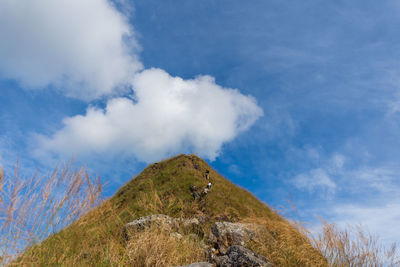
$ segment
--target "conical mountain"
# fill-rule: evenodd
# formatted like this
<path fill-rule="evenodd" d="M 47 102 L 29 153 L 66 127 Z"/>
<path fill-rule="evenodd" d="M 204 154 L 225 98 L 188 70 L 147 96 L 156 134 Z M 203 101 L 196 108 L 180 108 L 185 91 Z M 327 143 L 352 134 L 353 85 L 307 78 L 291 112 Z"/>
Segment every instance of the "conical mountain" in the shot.
<path fill-rule="evenodd" d="M 236 186 L 224 178 L 216 172 L 204 161 L 196 156 L 179 155 L 175 157 L 149 166 L 139 175 L 118 191 L 111 201 L 121 213 L 122 217 L 128 221 L 133 218 L 129 215 L 133 213 L 137 216 L 142 216 L 156 213 L 160 213 L 175 217 L 193 217 L 201 214 L 212 217 L 221 216 L 229 216 L 232 220 L 248 217 L 264 217 L 278 219 L 280 218 L 268 207 L 257 199 L 249 192 Z M 208 183 L 211 183 L 211 187 L 206 197 L 201 198 L 194 200 L 191 187 L 197 187 L 201 193 L 202 189 L 206 188 Z"/>
<path fill-rule="evenodd" d="M 124 186 L 111 198 L 103 203 L 100 207 L 86 215 L 75 223 L 36 246 L 28 250 L 23 257 L 23 262 L 30 262 L 34 265 L 49 266 L 173 266 L 188 264 L 196 261 L 209 261 L 205 248 L 210 247 L 208 238 L 210 230 L 217 221 L 231 223 L 244 223 L 261 226 L 263 230 L 257 233 L 258 238 L 245 245 L 277 266 L 326 266 L 326 262 L 319 253 L 314 250 L 307 238 L 288 222 L 247 191 L 233 184 L 213 170 L 206 162 L 194 155 L 180 155 L 149 166 Z M 155 214 L 163 214 L 175 218 L 202 218 L 201 229 L 194 233 L 171 233 L 155 228 L 138 233 L 127 241 L 125 225 L 141 217 Z"/>

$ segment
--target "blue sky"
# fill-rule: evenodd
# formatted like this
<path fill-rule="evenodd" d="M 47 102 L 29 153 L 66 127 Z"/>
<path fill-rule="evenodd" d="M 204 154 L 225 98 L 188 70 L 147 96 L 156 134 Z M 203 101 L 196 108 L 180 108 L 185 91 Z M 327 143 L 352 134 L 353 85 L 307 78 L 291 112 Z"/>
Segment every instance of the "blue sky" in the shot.
<path fill-rule="evenodd" d="M 145 0 L 108 2 L 104 0 L 77 1 L 23 0 L 6 1 L 0 3 L 0 153 L 3 165 L 9 169 L 18 158 L 27 171 L 38 166 L 44 171 L 51 168 L 58 162 L 74 157 L 109 184 L 107 193 L 111 194 L 147 164 L 180 153 L 196 153 L 205 158 L 221 173 L 275 208 L 285 205 L 290 197 L 305 220 L 314 221 L 317 214 L 337 223 L 361 223 L 388 242 L 400 240 L 398 224 L 400 220 L 400 138 L 400 96 L 399 83 L 400 35 L 400 4 L 396 1 L 279 1 Z"/>

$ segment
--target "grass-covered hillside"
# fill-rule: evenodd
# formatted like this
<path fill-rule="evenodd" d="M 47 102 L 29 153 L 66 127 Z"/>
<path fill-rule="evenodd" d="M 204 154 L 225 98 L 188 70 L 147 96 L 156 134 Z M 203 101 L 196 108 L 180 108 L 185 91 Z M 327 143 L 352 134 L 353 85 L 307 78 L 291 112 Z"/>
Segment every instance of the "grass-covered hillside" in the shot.
<path fill-rule="evenodd" d="M 134 178 L 117 192 L 113 197 L 91 212 L 60 232 L 51 236 L 38 245 L 32 247 L 19 257 L 17 264 L 21 265 L 60 266 L 177 266 L 199 261 L 207 261 L 203 247 L 207 244 L 207 234 L 212 224 L 216 221 L 255 223 L 264 226 L 257 241 L 251 241 L 246 246 L 266 258 L 277 266 L 326 266 L 326 260 L 311 245 L 307 238 L 266 205 L 258 200 L 249 192 L 236 186 L 211 169 L 206 162 L 195 156 L 182 155 L 148 166 L 141 174 Z M 159 227 L 150 228 L 127 239 L 124 226 L 135 219 L 152 214 L 163 214 L 178 218 L 207 218 L 195 234 L 191 233 L 183 234 L 182 238 L 176 238 Z M 213 185 L 207 195 L 194 199 L 191 187 L 205 188 L 210 181 Z M 209 179 L 205 178 L 209 170 Z"/>

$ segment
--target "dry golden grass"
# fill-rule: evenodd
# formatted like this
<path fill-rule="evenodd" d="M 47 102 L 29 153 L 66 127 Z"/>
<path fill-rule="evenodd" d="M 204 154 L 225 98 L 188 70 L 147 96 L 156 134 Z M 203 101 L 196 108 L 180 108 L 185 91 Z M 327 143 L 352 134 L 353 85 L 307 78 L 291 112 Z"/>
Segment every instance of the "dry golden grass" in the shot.
<path fill-rule="evenodd" d="M 251 249 L 257 253 L 265 256 L 273 263 L 277 266 L 328 266 L 327 261 L 310 243 L 306 235 L 303 234 L 286 221 L 275 221 L 263 218 L 245 218 L 244 222 L 263 226 L 256 228 L 258 236 L 248 244 Z"/>
<path fill-rule="evenodd" d="M 101 203 L 101 195 L 102 187 L 99 179 L 94 179 L 90 178 L 84 168 L 73 169 L 70 163 L 62 167 L 56 169 L 48 175 L 40 176 L 36 174 L 29 177 L 21 177 L 18 170 L 18 163 L 12 175 L 8 175 L 1 167 L 0 175 L 0 265 L 10 262 L 16 255 L 20 255 L 26 248 L 39 243 L 51 234 L 56 232 L 64 228 L 87 212 Z"/>
<path fill-rule="evenodd" d="M 343 229 L 334 224 L 323 221 L 321 230 L 317 234 L 313 234 L 309 231 L 303 228 L 302 231 L 308 236 L 315 248 L 321 252 L 328 261 L 330 266 L 347 267 L 352 267 L 371 266 L 375 267 L 392 266 L 400 266 L 400 255 L 396 247 L 396 243 L 388 248 L 381 244 L 378 237 L 372 235 L 360 226 L 349 226 Z"/>
<path fill-rule="evenodd" d="M 165 229 L 161 229 L 157 227 L 151 227 L 142 232 L 132 235 L 126 247 L 128 258 L 127 262 L 129 266 L 158 266 L 162 267 L 167 266 L 177 266 L 184 265 L 195 262 L 206 261 L 206 257 L 205 252 L 198 237 L 194 235 L 182 235 L 179 239 L 176 234 Z"/>
<path fill-rule="evenodd" d="M 166 229 L 154 226 L 148 228 L 142 231 L 130 233 L 127 240 L 127 234 L 124 230 L 124 224 L 120 219 L 118 213 L 109 202 L 105 202 L 102 209 L 94 210 L 70 226 L 68 230 L 52 236 L 32 249 L 24 252 L 24 258 L 14 264 L 18 266 L 132 266 L 177 266 L 205 260 L 205 253 L 202 238 L 180 229 L 182 236 L 181 240 Z M 113 218 L 113 222 L 105 221 L 92 227 L 94 221 L 101 221 L 104 216 Z M 143 201 L 147 204 L 148 197 L 143 195 Z M 72 239 L 76 243 L 71 243 Z"/>

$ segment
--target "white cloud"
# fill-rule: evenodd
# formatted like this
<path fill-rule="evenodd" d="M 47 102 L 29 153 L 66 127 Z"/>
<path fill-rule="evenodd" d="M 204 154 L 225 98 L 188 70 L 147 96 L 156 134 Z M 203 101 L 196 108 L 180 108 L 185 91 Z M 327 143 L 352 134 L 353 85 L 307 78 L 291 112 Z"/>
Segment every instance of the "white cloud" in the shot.
<path fill-rule="evenodd" d="M 310 172 L 300 174 L 295 177 L 292 181 L 292 182 L 297 188 L 301 189 L 305 189 L 311 192 L 316 191 L 314 190 L 322 189 L 326 190 L 330 193 L 334 192 L 336 188 L 336 184 L 334 183 L 329 175 L 324 169 L 320 168 L 316 168 L 309 171 Z"/>
<path fill-rule="evenodd" d="M 148 69 L 134 76 L 132 84 L 135 92 L 134 100 L 125 97 L 115 98 L 108 101 L 105 110 L 90 106 L 85 115 L 66 118 L 64 122 L 64 128 L 55 133 L 52 137 L 39 136 L 39 147 L 36 151 L 37 154 L 55 153 L 70 156 L 78 154 L 82 155 L 95 153 L 108 154 L 122 153 L 131 155 L 142 161 L 153 161 L 173 154 L 185 152 L 194 152 L 213 160 L 218 154 L 222 144 L 235 138 L 239 133 L 248 129 L 263 113 L 252 97 L 243 95 L 236 90 L 222 87 L 216 84 L 213 78 L 209 76 L 200 76 L 190 80 L 184 80 L 178 77 L 172 77 L 164 71 L 159 69 Z"/>
<path fill-rule="evenodd" d="M 27 88 L 41 88 L 51 85 L 64 90 L 67 95 L 88 100 L 111 94 L 119 90 L 130 81 L 132 74 L 143 67 L 134 54 L 139 48 L 133 36 L 134 32 L 122 14 L 117 11 L 107 0 L 1 0 L 0 8 L 0 76 L 7 79 L 15 79 L 23 86 Z"/>

